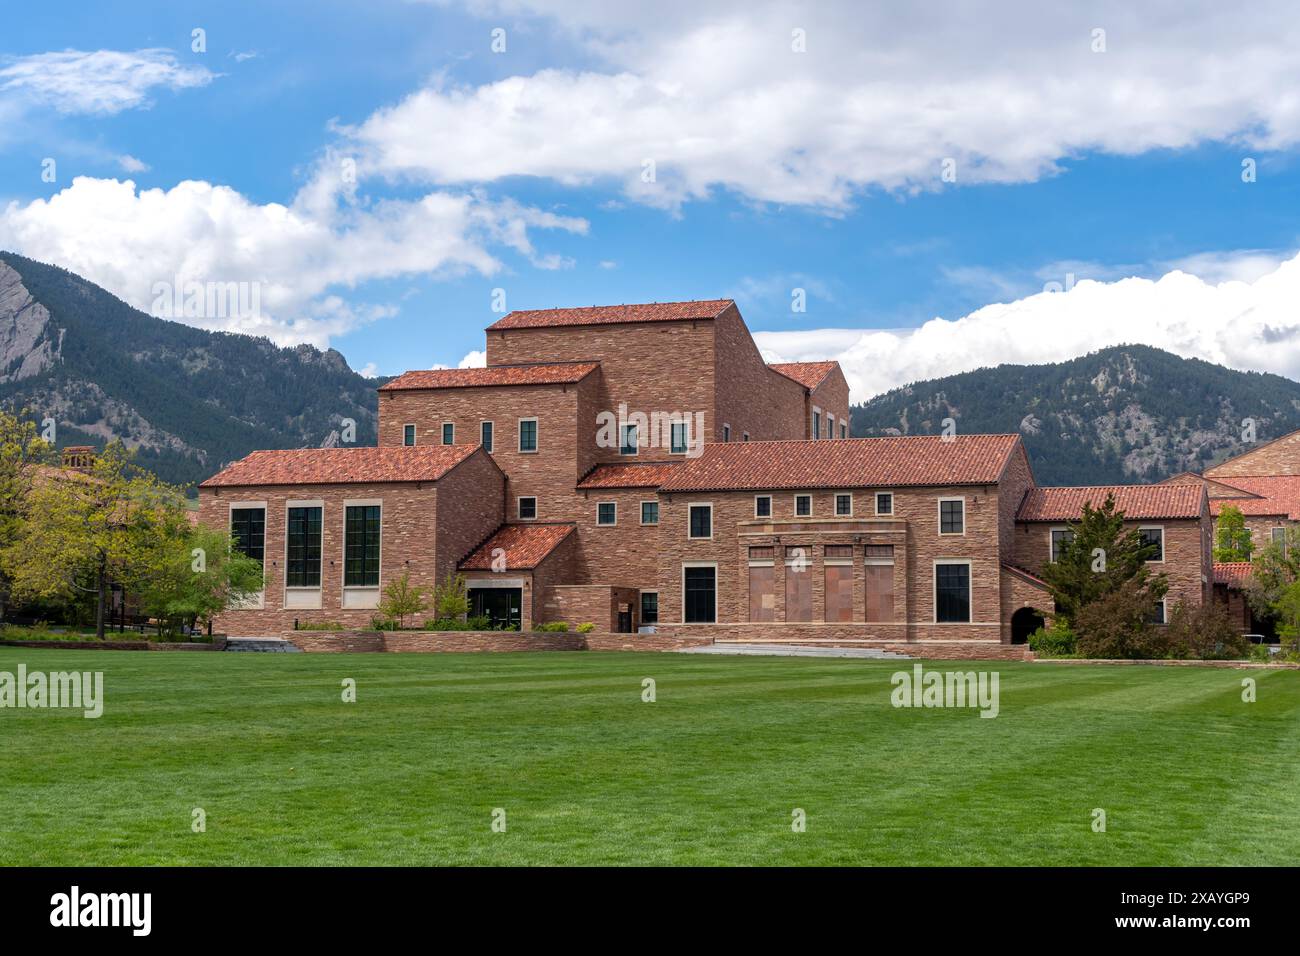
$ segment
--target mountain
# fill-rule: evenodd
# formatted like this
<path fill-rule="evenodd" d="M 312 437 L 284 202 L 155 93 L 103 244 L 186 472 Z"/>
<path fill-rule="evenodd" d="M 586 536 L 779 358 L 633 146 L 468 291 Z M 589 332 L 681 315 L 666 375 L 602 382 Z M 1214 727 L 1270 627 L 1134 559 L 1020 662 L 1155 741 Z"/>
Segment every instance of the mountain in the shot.
<path fill-rule="evenodd" d="M 35 420 L 56 419 L 58 446 L 89 444 L 100 446 L 117 437 L 138 448 L 139 460 L 165 480 L 178 483 L 197 482 L 253 449 L 307 447 L 338 443 L 346 418 L 355 421 L 357 444 L 375 444 L 377 423 L 377 387 L 383 380 L 368 379 L 351 370 L 340 352 L 309 347 L 280 348 L 263 338 L 204 330 L 149 316 L 74 273 L 0 251 L 0 404 L 12 409 L 26 409 Z"/>
<path fill-rule="evenodd" d="M 852 408 L 851 433 L 855 436 L 940 433 L 944 417 L 954 418 L 959 433 L 1021 433 L 1040 485 L 1065 485 L 1152 482 L 1186 470 L 1199 470 L 1251 447 L 1242 441 L 1243 419 L 1254 418 L 1257 443 L 1300 428 L 1300 383 L 1272 374 L 1235 371 L 1198 359 L 1184 359 L 1153 347 L 1126 345 L 1105 349 L 1065 362 L 1041 365 L 1004 365 L 916 383 L 883 394 Z"/>

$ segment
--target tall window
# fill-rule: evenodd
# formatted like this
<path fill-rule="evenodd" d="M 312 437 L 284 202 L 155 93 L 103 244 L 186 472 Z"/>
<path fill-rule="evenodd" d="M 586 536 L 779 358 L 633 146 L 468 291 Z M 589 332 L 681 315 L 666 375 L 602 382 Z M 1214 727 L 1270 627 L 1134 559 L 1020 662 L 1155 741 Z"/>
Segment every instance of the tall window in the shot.
<path fill-rule="evenodd" d="M 835 436 L 835 419 L 833 415 L 828 413 L 827 422 L 826 437 L 832 440 Z"/>
<path fill-rule="evenodd" d="M 1286 529 L 1281 527 L 1271 529 L 1271 538 L 1272 542 L 1280 547 L 1285 555 L 1286 551 Z"/>
<path fill-rule="evenodd" d="M 344 585 L 350 587 L 375 587 L 379 586 L 380 557 L 381 507 L 377 505 L 347 506 L 345 514 L 345 552 Z"/>
<path fill-rule="evenodd" d="M 237 508 L 231 510 L 231 533 L 233 549 L 260 562 L 264 560 L 265 520 L 265 508 Z"/>
<path fill-rule="evenodd" d="M 288 509 L 287 534 L 287 556 L 286 583 L 288 587 L 320 587 L 321 560 L 322 509 L 318 506 L 308 507 L 292 507 Z"/>
<path fill-rule="evenodd" d="M 848 439 L 848 427 L 849 427 L 847 422 L 841 421 L 840 428 L 840 439 Z"/>
<path fill-rule="evenodd" d="M 939 534 L 964 535 L 964 501 L 960 499 L 941 499 L 939 503 Z"/>
<path fill-rule="evenodd" d="M 878 492 L 875 496 L 875 510 L 877 515 L 893 515 L 893 498 L 892 493 L 882 492 Z"/>
<path fill-rule="evenodd" d="M 638 427 L 634 424 L 631 425 L 623 425 L 621 430 L 620 455 L 638 455 Z"/>
<path fill-rule="evenodd" d="M 707 504 L 700 505 L 691 505 L 689 509 L 689 538 L 712 538 L 712 506 Z"/>
<path fill-rule="evenodd" d="M 518 498 L 518 516 L 520 520 L 532 520 L 537 518 L 537 498 L 534 496 L 527 496 Z"/>
<path fill-rule="evenodd" d="M 1167 623 L 1166 614 L 1166 604 L 1164 599 L 1154 603 L 1150 614 L 1148 617 L 1148 623 L 1160 625 Z"/>
<path fill-rule="evenodd" d="M 940 563 L 935 565 L 935 583 L 936 621 L 940 623 L 969 623 L 971 618 L 970 567 L 967 563 Z"/>
<path fill-rule="evenodd" d="M 837 516 L 852 516 L 852 495 L 848 493 L 844 494 L 837 494 L 835 497 L 835 512 Z"/>
<path fill-rule="evenodd" d="M 795 512 L 796 516 L 810 516 L 812 512 L 811 495 L 802 494 L 795 496 Z"/>
<path fill-rule="evenodd" d="M 613 502 L 603 502 L 598 504 L 597 524 L 603 526 L 612 526 L 616 524 L 617 505 Z"/>
<path fill-rule="evenodd" d="M 894 618 L 894 557 L 892 545 L 865 545 L 864 551 L 865 593 L 865 621 L 870 622 L 891 622 Z"/>
<path fill-rule="evenodd" d="M 812 598 L 811 547 L 805 546 L 786 547 L 785 578 L 785 622 L 810 622 L 812 618 Z"/>
<path fill-rule="evenodd" d="M 757 496 L 755 499 L 755 517 L 771 517 L 771 505 L 772 501 L 771 496 Z"/>
<path fill-rule="evenodd" d="M 406 446 L 414 446 L 416 443 L 416 425 L 412 424 L 406 424 L 403 428 L 403 444 Z"/>
<path fill-rule="evenodd" d="M 1060 560 L 1060 557 L 1064 550 L 1074 538 L 1074 532 L 1069 529 L 1052 529 L 1050 533 L 1051 537 L 1050 541 L 1051 545 L 1051 562 L 1055 563 Z"/>
<path fill-rule="evenodd" d="M 450 422 L 444 422 L 442 425 L 442 445 L 450 445 L 454 444 L 454 424 Z"/>
<path fill-rule="evenodd" d="M 670 428 L 670 452 L 674 454 L 683 454 L 687 452 L 688 444 L 688 424 L 684 422 L 672 422 Z"/>
<path fill-rule="evenodd" d="M 853 582 L 852 545 L 827 545 L 825 549 L 824 582 L 824 621 L 829 622 L 844 623 L 853 621 Z"/>
<path fill-rule="evenodd" d="M 1163 528 L 1140 528 L 1139 533 L 1140 539 L 1144 547 L 1148 548 L 1146 560 L 1150 562 L 1161 562 L 1165 559 L 1163 546 L 1164 542 Z"/>
<path fill-rule="evenodd" d="M 821 413 L 817 410 L 813 410 L 813 418 L 812 437 L 815 439 L 820 438 L 821 424 Z"/>
<path fill-rule="evenodd" d="M 642 592 L 640 596 L 640 623 L 649 625 L 658 624 L 658 592 Z"/>
<path fill-rule="evenodd" d="M 485 451 L 489 453 L 493 452 L 494 423 L 490 421 L 483 421 L 481 424 L 481 443 Z"/>
<path fill-rule="evenodd" d="M 731 426 L 728 424 L 723 424 L 723 442 L 729 442 L 731 435 Z"/>
<path fill-rule="evenodd" d="M 519 452 L 536 452 L 538 447 L 538 424 L 537 419 L 521 419 L 519 423 Z"/>
<path fill-rule="evenodd" d="M 684 619 L 686 623 L 716 623 L 716 568 L 712 567 L 689 566 L 684 568 Z"/>
<path fill-rule="evenodd" d="M 774 562 L 771 558 L 771 549 L 757 549 L 750 547 L 751 559 L 755 556 L 756 551 L 760 552 L 760 559 L 750 561 L 748 569 L 749 581 L 749 621 L 754 622 L 772 622 L 775 618 L 775 591 Z"/>

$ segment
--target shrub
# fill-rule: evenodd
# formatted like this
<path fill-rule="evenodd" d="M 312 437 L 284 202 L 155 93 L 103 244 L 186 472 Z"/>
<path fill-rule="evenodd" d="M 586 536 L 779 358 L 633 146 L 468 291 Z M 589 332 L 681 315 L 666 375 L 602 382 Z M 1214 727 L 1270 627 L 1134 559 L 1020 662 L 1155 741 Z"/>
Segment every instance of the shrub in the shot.
<path fill-rule="evenodd" d="M 595 624 L 591 622 L 585 622 L 577 625 L 576 632 L 585 634 L 593 632 L 595 629 Z"/>
<path fill-rule="evenodd" d="M 384 589 L 379 608 L 383 619 L 391 622 L 396 620 L 396 627 L 383 629 L 400 629 L 403 625 L 406 617 L 421 613 L 429 607 L 422 588 L 411 586 L 409 579 L 409 572 L 404 572 L 401 577 L 393 580 Z"/>
<path fill-rule="evenodd" d="M 490 617 L 484 615 L 467 618 L 467 629 L 475 631 L 486 631 L 492 629 L 491 621 Z"/>
<path fill-rule="evenodd" d="M 1040 628 L 1028 637 L 1029 648 L 1038 656 L 1051 657 L 1065 657 L 1075 655 L 1077 646 L 1076 634 L 1063 619 L 1057 618 L 1050 627 Z"/>
<path fill-rule="evenodd" d="M 469 612 L 469 605 L 466 579 L 461 575 L 448 572 L 442 583 L 434 589 L 433 606 L 438 619 L 460 619 Z"/>
<path fill-rule="evenodd" d="M 1249 642 L 1233 625 L 1226 605 L 1217 601 L 1192 607 L 1180 600 L 1172 611 L 1166 631 L 1172 657 L 1207 660 L 1240 659 L 1247 656 L 1250 649 Z"/>
<path fill-rule="evenodd" d="M 394 630 L 398 630 L 398 622 L 390 618 L 379 616 L 371 618 L 371 629 L 379 631 Z"/>
<path fill-rule="evenodd" d="M 1081 608 L 1075 619 L 1078 652 L 1086 657 L 1109 659 L 1150 659 L 1167 657 L 1170 647 L 1167 629 L 1155 627 L 1152 622 L 1153 598 L 1149 589 L 1134 581 L 1129 581 L 1116 590 Z"/>
<path fill-rule="evenodd" d="M 534 629 L 541 632 L 567 632 L 569 629 L 567 622 L 549 622 L 538 624 Z"/>

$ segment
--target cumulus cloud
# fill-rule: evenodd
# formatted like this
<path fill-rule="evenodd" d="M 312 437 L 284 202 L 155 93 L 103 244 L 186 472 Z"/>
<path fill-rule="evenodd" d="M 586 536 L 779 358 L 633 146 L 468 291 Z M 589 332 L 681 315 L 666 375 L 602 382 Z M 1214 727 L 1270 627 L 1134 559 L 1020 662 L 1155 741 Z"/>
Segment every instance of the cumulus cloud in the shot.
<path fill-rule="evenodd" d="M 498 202 L 474 191 L 431 192 L 418 199 L 363 202 L 319 171 L 291 204 L 256 203 L 230 187 L 186 180 L 169 189 L 137 189 L 135 182 L 81 177 L 50 198 L 10 204 L 0 212 L 0 247 L 61 265 L 108 289 L 139 309 L 207 328 L 264 335 L 281 344 L 305 342 L 326 346 L 332 336 L 394 313 L 391 306 L 356 304 L 341 294 L 368 281 L 419 274 L 441 276 L 496 273 L 502 266 L 492 249 L 506 246 L 535 257 L 528 230 L 540 228 L 580 232 L 587 228 L 584 220 L 558 216 L 507 200 Z M 194 283 L 204 287 L 237 285 L 245 308 L 203 309 L 196 315 L 172 305 L 188 298 Z"/>
<path fill-rule="evenodd" d="M 1066 291 L 1037 293 L 1008 303 L 991 304 L 953 321 L 937 317 L 915 329 L 871 331 L 836 329 L 796 332 L 759 332 L 755 337 L 768 361 L 796 361 L 833 358 L 842 362 L 855 402 L 911 382 L 1004 363 L 1027 364 L 1061 361 L 1116 344 L 1144 344 L 1238 369 L 1268 371 L 1300 380 L 1300 320 L 1293 305 L 1300 297 L 1300 253 L 1250 281 L 1234 279 L 1215 283 L 1177 269 L 1154 279 L 1132 277 L 1110 282 L 1082 280 Z"/>
<path fill-rule="evenodd" d="M 545 70 L 477 85 L 454 85 L 441 78 L 346 131 L 381 173 L 445 184 L 482 183 L 522 174 L 577 185 L 602 180 L 618 183 L 636 201 L 671 207 L 721 188 L 758 201 L 843 209 L 864 189 L 910 190 L 940 186 L 943 160 L 954 160 L 957 183 L 1029 181 L 1054 173 L 1062 160 L 1091 149 L 1124 155 L 1229 140 L 1251 150 L 1283 149 L 1300 141 L 1300 98 L 1278 93 L 1300 87 L 1300 21 L 1283 1 L 1252 4 L 1249 16 L 1207 0 L 1180 4 L 1175 18 L 1162 6 L 1110 1 L 1084 7 L 1027 0 L 994 4 L 864 4 L 851 0 L 798 4 L 761 0 L 611 4 L 579 0 L 488 0 L 467 5 L 483 17 L 538 17 L 582 45 L 597 67 Z M 1105 30 L 1105 52 L 1094 52 L 1097 28 Z"/>
<path fill-rule="evenodd" d="M 216 76 L 203 67 L 181 64 L 171 50 L 153 48 L 134 51 L 99 50 L 95 51 L 65 50 L 8 59 L 0 69 L 0 90 L 9 96 L 45 104 L 64 114 L 108 115 L 149 105 L 151 93 L 159 89 L 174 91 L 207 85 Z"/>

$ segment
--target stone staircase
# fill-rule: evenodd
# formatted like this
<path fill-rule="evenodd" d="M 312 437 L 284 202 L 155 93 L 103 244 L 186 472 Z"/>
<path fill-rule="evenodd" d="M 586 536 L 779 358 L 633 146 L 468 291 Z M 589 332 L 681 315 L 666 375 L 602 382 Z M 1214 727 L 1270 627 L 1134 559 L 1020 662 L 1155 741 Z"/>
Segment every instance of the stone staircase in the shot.
<path fill-rule="evenodd" d="M 282 653 L 301 653 L 300 649 L 290 642 L 282 638 L 266 637 L 247 637 L 243 638 L 229 638 L 225 650 L 231 652 Z"/>

